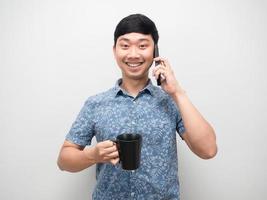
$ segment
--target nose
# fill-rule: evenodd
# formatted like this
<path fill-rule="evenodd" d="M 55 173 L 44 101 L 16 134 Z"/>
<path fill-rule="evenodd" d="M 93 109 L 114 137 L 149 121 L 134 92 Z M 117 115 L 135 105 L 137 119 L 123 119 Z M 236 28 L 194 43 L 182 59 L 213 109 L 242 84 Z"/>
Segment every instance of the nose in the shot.
<path fill-rule="evenodd" d="M 140 56 L 138 49 L 136 47 L 132 47 L 129 49 L 128 58 L 139 58 Z"/>

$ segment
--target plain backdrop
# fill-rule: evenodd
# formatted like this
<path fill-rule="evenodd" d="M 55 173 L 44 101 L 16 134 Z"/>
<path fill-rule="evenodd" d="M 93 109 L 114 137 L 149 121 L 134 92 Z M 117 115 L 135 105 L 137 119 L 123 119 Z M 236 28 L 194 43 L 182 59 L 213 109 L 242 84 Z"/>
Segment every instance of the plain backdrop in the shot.
<path fill-rule="evenodd" d="M 267 95 L 266 67 L 267 63 L 267 3 L 263 0 L 234 0 L 214 1 L 202 0 L 171 1 L 139 0 L 131 1 L 119 0 L 115 1 L 57 0 L 0 0 L 0 153 L 0 200 L 30 199 L 47 200 L 79 200 L 90 199 L 96 182 L 94 166 L 79 173 L 62 172 L 57 167 L 56 162 L 59 151 L 66 135 L 87 97 L 111 88 L 120 76 L 120 72 L 114 60 L 112 50 L 114 29 L 118 22 L 124 17 L 134 13 L 143 13 L 152 19 L 157 25 L 160 36 L 159 44 L 161 56 L 168 59 L 180 83 L 194 104 L 216 130 L 219 152 L 213 160 L 203 160 L 194 155 L 181 139 L 177 136 L 180 180 L 181 181 L 181 200 L 267 200 L 267 147 L 266 143 Z"/>

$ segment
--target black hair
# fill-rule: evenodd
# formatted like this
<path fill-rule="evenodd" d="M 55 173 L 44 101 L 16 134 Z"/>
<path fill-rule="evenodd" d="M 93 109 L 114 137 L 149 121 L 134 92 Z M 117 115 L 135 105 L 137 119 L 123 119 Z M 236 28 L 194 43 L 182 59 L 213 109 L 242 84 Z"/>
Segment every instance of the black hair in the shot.
<path fill-rule="evenodd" d="M 153 21 L 146 16 L 142 14 L 133 14 L 124 18 L 120 21 L 116 27 L 114 34 L 114 47 L 116 44 L 117 40 L 120 36 L 125 34 L 134 32 L 139 33 L 145 34 L 147 35 L 151 34 L 152 37 L 155 44 L 159 43 L 158 42 L 159 37 L 157 29 Z"/>

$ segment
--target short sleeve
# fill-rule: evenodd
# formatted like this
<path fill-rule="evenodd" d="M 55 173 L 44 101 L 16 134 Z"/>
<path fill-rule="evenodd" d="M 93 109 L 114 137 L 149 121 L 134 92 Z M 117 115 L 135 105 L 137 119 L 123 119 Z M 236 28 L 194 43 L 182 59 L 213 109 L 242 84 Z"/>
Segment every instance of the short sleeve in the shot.
<path fill-rule="evenodd" d="M 172 100 L 171 100 L 173 108 L 174 108 L 174 112 L 176 117 L 176 130 L 181 137 L 182 135 L 185 131 L 185 129 L 182 117 L 181 118 L 181 114 L 178 107 L 174 101 Z"/>
<path fill-rule="evenodd" d="M 92 102 L 88 99 L 85 103 L 78 115 L 76 119 L 72 125 L 70 130 L 68 134 L 66 136 L 66 140 L 67 140 L 75 144 L 82 146 L 90 145 L 91 143 L 91 141 L 94 135 L 94 115 Z"/>
<path fill-rule="evenodd" d="M 183 139 L 182 135 L 185 131 L 184 123 L 180 112 L 179 108 L 171 97 L 169 95 L 169 99 L 171 107 L 171 114 L 175 117 L 176 125 L 176 130 L 178 134 L 179 134 L 182 139 Z"/>
<path fill-rule="evenodd" d="M 181 136 L 185 131 L 185 129 L 183 121 L 181 117 L 180 113 L 178 113 L 178 119 L 176 125 L 176 129 L 179 135 Z"/>

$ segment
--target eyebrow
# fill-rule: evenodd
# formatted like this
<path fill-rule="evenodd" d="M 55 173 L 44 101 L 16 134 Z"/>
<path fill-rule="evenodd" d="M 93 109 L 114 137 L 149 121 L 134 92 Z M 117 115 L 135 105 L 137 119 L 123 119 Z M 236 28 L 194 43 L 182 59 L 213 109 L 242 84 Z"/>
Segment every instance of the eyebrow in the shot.
<path fill-rule="evenodd" d="M 119 41 L 125 41 L 130 42 L 130 39 L 123 37 L 118 40 Z M 148 41 L 150 40 L 145 38 L 141 38 L 137 40 L 139 41 L 137 42 Z"/>

